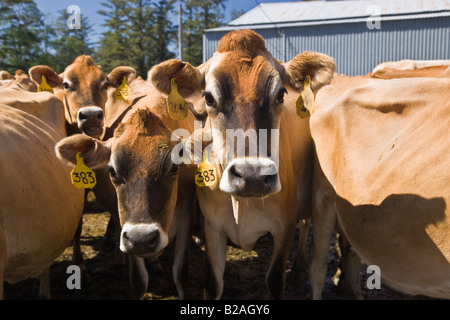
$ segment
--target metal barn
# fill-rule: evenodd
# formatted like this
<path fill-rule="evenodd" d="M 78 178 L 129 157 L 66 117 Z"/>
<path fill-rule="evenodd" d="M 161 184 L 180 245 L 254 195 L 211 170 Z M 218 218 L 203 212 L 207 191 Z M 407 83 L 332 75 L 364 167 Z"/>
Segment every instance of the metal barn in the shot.
<path fill-rule="evenodd" d="M 302 51 L 315 51 L 327 54 L 335 59 L 338 72 L 350 76 L 366 74 L 381 62 L 406 59 L 419 60 L 427 60 L 450 59 L 450 0 L 379 0 L 377 1 L 326 1 L 270 3 L 261 4 L 223 27 L 206 30 L 203 35 L 203 61 L 208 60 L 216 50 L 219 40 L 229 31 L 239 29 L 252 29 L 264 37 L 268 50 L 279 60 L 288 61 Z"/>

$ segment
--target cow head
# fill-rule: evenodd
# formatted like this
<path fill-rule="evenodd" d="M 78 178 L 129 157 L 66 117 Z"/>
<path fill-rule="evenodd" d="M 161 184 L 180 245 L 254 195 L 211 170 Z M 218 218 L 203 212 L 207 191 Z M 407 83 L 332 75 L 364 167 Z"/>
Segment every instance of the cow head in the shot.
<path fill-rule="evenodd" d="M 168 243 L 168 232 L 172 219 L 176 202 L 178 171 L 178 166 L 172 163 L 171 156 L 171 151 L 174 145 L 171 141 L 171 132 L 157 116 L 146 109 L 136 111 L 126 122 L 119 125 L 113 137 L 105 143 L 82 134 L 73 135 L 62 140 L 56 145 L 56 151 L 59 158 L 73 165 L 76 161 L 75 156 L 77 152 L 81 152 L 85 164 L 92 169 L 106 168 L 117 193 L 119 213 L 122 229 L 120 244 L 120 248 L 123 252 L 135 254 L 141 256 L 155 256 L 161 253 Z"/>
<path fill-rule="evenodd" d="M 66 68 L 64 72 L 59 75 L 48 66 L 42 65 L 32 67 L 29 71 L 30 77 L 40 85 L 42 81 L 42 74 L 46 77 L 47 82 L 54 90 L 56 96 L 62 100 L 66 108 L 66 117 L 71 129 L 71 133 L 84 133 L 93 137 L 98 138 L 102 135 L 104 128 L 104 117 L 105 105 L 107 98 L 107 90 L 109 86 L 119 87 L 122 82 L 124 75 L 130 82 L 135 76 L 135 70 L 128 67 L 116 67 L 108 76 L 96 65 L 90 56 L 84 55 L 76 58 L 74 62 Z"/>
<path fill-rule="evenodd" d="M 248 30 L 237 30 L 229 33 L 222 38 L 218 46 L 218 50 L 210 60 L 196 68 L 189 64 L 176 60 L 170 60 L 156 66 L 149 71 L 149 78 L 155 87 L 163 93 L 168 94 L 170 90 L 170 78 L 176 78 L 180 93 L 185 96 L 203 96 L 201 102 L 195 106 L 195 111 L 200 114 L 207 114 L 212 129 L 213 141 L 213 150 L 221 163 L 222 175 L 220 185 L 221 190 L 237 197 L 263 197 L 278 192 L 281 188 L 277 164 L 267 155 L 261 156 L 261 135 L 266 132 L 265 151 L 278 149 L 278 140 L 272 141 L 270 132 L 280 128 L 280 119 L 286 104 L 285 95 L 289 91 L 290 103 L 294 104 L 303 88 L 306 75 L 312 78 L 311 87 L 314 93 L 331 81 L 335 70 L 335 65 L 333 59 L 323 54 L 308 52 L 297 55 L 293 60 L 284 64 L 275 59 L 266 49 L 264 39 L 255 32 Z M 239 146 L 230 151 L 230 141 L 236 138 L 231 132 L 244 134 L 246 138 L 239 155 Z"/>

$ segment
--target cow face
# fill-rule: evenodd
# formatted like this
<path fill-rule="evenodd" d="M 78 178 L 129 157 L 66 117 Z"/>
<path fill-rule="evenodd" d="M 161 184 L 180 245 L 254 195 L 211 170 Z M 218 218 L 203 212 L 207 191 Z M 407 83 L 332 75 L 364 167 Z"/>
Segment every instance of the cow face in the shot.
<path fill-rule="evenodd" d="M 172 219 L 176 202 L 178 171 L 178 166 L 171 162 L 171 151 L 173 146 L 171 140 L 171 133 L 157 117 L 147 110 L 138 110 L 127 122 L 119 125 L 113 138 L 105 142 L 90 138 L 85 135 L 75 135 L 64 139 L 57 144 L 56 149 L 59 158 L 74 164 L 76 152 L 81 152 L 86 165 L 93 169 L 106 168 L 117 193 L 119 213 L 122 229 L 120 244 L 120 249 L 124 252 L 146 257 L 159 255 L 168 243 L 168 232 Z"/>
<path fill-rule="evenodd" d="M 90 56 L 80 56 L 59 75 L 48 66 L 35 66 L 28 71 L 33 80 L 40 84 L 42 80 L 42 75 L 46 76 L 47 82 L 55 90 L 55 95 L 62 100 L 66 108 L 66 119 L 70 125 L 71 133 L 84 133 L 92 137 L 98 138 L 103 134 L 104 126 L 104 113 L 108 87 L 112 86 L 116 88 L 120 85 L 124 76 L 127 77 L 127 81 L 132 81 L 135 76 L 135 70 L 128 67 L 118 67 L 113 70 L 110 75 L 106 75 L 94 62 Z"/>
<path fill-rule="evenodd" d="M 197 113 L 206 114 L 213 133 L 213 148 L 222 166 L 222 175 L 219 186 L 221 190 L 237 197 L 264 197 L 277 192 L 282 188 L 274 155 L 269 155 L 269 150 L 278 150 L 278 136 L 274 134 L 280 127 L 280 120 L 285 103 L 284 99 L 287 92 L 297 97 L 303 88 L 305 78 L 308 74 L 312 80 L 311 88 L 313 92 L 331 81 L 335 68 L 332 58 L 321 54 L 309 52 L 298 55 L 289 63 L 281 64 L 266 50 L 263 38 L 251 30 L 238 30 L 225 35 L 218 45 L 218 50 L 210 60 L 197 68 L 176 60 L 171 60 L 154 67 L 149 74 L 149 78 L 157 89 L 167 94 L 169 90 L 170 78 L 176 78 L 180 93 L 186 96 L 202 94 L 203 100 L 194 107 Z M 231 148 L 234 140 L 242 145 Z M 245 139 L 239 139 L 239 135 L 243 135 Z M 296 99 L 290 99 L 294 104 Z"/>

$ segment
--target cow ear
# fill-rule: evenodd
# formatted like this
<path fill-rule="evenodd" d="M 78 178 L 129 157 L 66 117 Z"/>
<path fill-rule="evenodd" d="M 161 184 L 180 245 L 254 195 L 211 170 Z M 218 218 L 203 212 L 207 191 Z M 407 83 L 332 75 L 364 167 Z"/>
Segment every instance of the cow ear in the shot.
<path fill-rule="evenodd" d="M 134 80 L 136 76 L 136 72 L 134 68 L 124 66 L 121 66 L 114 68 L 108 76 L 108 78 L 110 85 L 116 88 L 120 86 L 122 83 L 124 76 L 127 80 L 127 84 L 129 84 Z"/>
<path fill-rule="evenodd" d="M 55 148 L 56 154 L 59 159 L 67 164 L 72 166 L 76 165 L 76 155 L 79 151 L 83 158 L 85 165 L 92 169 L 104 168 L 108 165 L 111 152 L 110 148 L 110 144 L 90 137 L 84 134 L 77 134 L 63 139 L 56 144 Z"/>
<path fill-rule="evenodd" d="M 333 58 L 327 55 L 315 52 L 305 52 L 298 55 L 287 63 L 283 64 L 290 86 L 296 89 L 301 90 L 303 87 L 304 82 L 307 75 L 311 76 L 311 89 L 315 94 L 322 87 L 328 84 L 332 81 L 336 67 Z"/>
<path fill-rule="evenodd" d="M 47 82 L 52 88 L 61 85 L 63 81 L 63 78 L 58 75 L 54 70 L 49 67 L 45 65 L 38 65 L 29 69 L 29 74 L 32 79 L 39 85 L 41 84 L 42 80 L 42 76 L 43 74 L 46 78 Z"/>
<path fill-rule="evenodd" d="M 182 96 L 187 97 L 201 91 L 204 85 L 203 76 L 199 69 L 193 66 L 188 62 L 184 62 L 174 59 L 170 59 L 151 68 L 148 74 L 148 81 L 150 81 L 156 89 L 166 95 L 170 94 L 171 88 L 171 79 L 175 78 L 177 82 L 177 86 L 178 90 Z"/>

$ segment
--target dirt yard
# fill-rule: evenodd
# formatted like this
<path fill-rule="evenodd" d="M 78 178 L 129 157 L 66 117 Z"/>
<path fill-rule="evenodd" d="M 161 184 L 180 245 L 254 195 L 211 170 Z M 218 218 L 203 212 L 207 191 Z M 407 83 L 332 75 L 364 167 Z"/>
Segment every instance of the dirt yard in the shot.
<path fill-rule="evenodd" d="M 81 242 L 87 270 L 83 275 L 80 290 L 69 290 L 66 285 L 66 281 L 70 274 L 66 273 L 68 267 L 71 263 L 73 249 L 70 245 L 54 263 L 51 268 L 51 292 L 53 300 L 65 300 L 69 299 L 82 300 L 116 300 L 129 299 L 129 285 L 127 269 L 116 267 L 113 263 L 113 245 L 111 241 L 107 241 L 104 236 L 109 218 L 109 212 L 96 212 L 85 212 L 84 217 L 84 224 Z M 265 300 L 269 298 L 264 281 L 264 276 L 270 260 L 272 249 L 272 237 L 268 235 L 261 238 L 252 251 L 246 252 L 230 244 L 228 246 L 223 295 L 223 300 Z M 145 299 L 150 300 L 170 300 L 177 299 L 175 286 L 172 280 L 171 269 L 173 258 L 173 247 L 169 246 L 159 258 L 159 264 L 151 261 L 147 261 L 147 268 L 149 272 L 149 284 Z M 190 266 L 189 291 L 190 299 L 197 300 L 202 299 L 203 295 L 204 275 L 204 245 L 198 245 L 192 240 L 190 256 Z M 330 300 L 342 300 L 351 298 L 348 294 L 338 291 L 332 281 L 332 277 L 337 271 L 339 259 L 335 247 L 336 240 L 332 239 L 330 246 L 329 265 L 323 299 Z M 362 265 L 361 272 L 362 293 L 365 299 L 372 300 L 399 299 L 428 299 L 424 297 L 413 297 L 399 293 L 382 284 L 382 288 L 378 290 L 369 290 L 366 285 L 366 266 Z M 13 285 L 5 283 L 5 300 L 37 299 L 37 280 L 30 279 Z M 291 276 L 288 268 L 285 295 L 285 299 L 292 300 L 306 300 L 311 299 L 311 293 L 309 281 L 301 287 Z"/>

